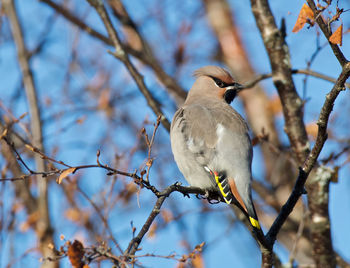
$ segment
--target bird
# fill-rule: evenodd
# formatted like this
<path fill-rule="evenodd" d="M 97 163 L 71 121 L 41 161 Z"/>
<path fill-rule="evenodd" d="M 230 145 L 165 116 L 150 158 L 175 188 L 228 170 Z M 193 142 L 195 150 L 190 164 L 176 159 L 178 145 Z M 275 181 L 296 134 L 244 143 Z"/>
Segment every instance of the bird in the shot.
<path fill-rule="evenodd" d="M 245 214 L 254 230 L 262 232 L 252 199 L 251 187 L 252 175 L 251 168 L 253 152 L 247 123 L 242 117 L 230 104 L 244 87 L 236 82 L 228 71 L 222 67 L 209 65 L 198 69 L 194 72 L 195 82 L 190 90 L 184 103 L 175 113 L 171 123 L 170 134 L 172 152 L 177 166 L 189 184 L 207 191 L 213 191 L 217 192 L 222 201 L 230 205 L 234 204 Z"/>

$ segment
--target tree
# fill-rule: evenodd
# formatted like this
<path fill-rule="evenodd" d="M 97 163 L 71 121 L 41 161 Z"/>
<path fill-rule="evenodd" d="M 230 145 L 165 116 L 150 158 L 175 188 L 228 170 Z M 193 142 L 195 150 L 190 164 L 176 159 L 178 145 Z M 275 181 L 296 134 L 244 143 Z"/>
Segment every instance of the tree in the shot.
<path fill-rule="evenodd" d="M 348 215 L 344 214 L 348 188 L 343 179 L 349 174 L 349 112 L 348 95 L 350 68 L 345 49 L 349 42 L 347 4 L 331 1 L 281 4 L 277 1 L 251 0 L 249 4 L 223 0 L 181 1 L 149 1 L 91 0 L 75 2 L 45 0 L 37 1 L 2 0 L 2 42 L 0 131 L 1 135 L 1 229 L 2 263 L 11 266 L 21 262 L 36 267 L 40 258 L 42 267 L 56 267 L 69 263 L 75 267 L 86 267 L 96 262 L 108 267 L 112 263 L 118 267 L 141 266 L 216 267 L 220 265 L 279 267 L 284 263 L 302 267 L 348 267 L 348 247 L 346 243 Z M 177 106 L 183 102 L 192 83 L 191 71 L 206 64 L 225 65 L 245 88 L 233 105 L 244 114 L 251 128 L 255 146 L 253 163 L 255 202 L 266 236 L 254 240 L 241 213 L 222 204 L 210 204 L 201 189 L 185 186 L 172 158 L 168 134 L 171 118 Z"/>

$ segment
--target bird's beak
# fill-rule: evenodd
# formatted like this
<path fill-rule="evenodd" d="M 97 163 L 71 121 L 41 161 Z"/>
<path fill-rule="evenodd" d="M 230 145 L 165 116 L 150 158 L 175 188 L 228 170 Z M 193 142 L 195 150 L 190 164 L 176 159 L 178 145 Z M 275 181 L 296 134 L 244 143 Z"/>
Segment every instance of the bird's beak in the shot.
<path fill-rule="evenodd" d="M 227 87 L 226 86 L 226 91 L 231 90 L 237 91 L 236 92 L 236 93 L 240 92 L 243 88 L 244 90 L 244 86 L 238 83 L 234 83 L 234 84 Z"/>
<path fill-rule="evenodd" d="M 238 92 L 239 92 L 244 88 L 241 84 L 237 83 L 235 83 L 227 87 L 226 88 L 224 95 L 224 98 L 227 103 L 230 104 L 236 96 Z"/>

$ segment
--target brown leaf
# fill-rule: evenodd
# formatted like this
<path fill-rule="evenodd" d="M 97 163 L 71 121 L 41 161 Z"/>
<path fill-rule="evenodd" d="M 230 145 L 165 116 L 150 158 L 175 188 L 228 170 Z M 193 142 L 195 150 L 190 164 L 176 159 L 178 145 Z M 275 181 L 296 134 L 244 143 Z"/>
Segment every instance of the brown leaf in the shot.
<path fill-rule="evenodd" d="M 7 136 L 8 130 L 6 127 L 0 136 L 0 140 L 1 139 L 6 136 Z"/>
<path fill-rule="evenodd" d="M 83 124 L 86 119 L 86 116 L 85 115 L 81 117 L 76 120 L 76 123 L 79 124 Z"/>
<path fill-rule="evenodd" d="M 309 122 L 306 126 L 306 131 L 308 135 L 314 139 L 316 138 L 318 131 L 318 127 L 316 123 L 314 122 L 310 123 Z"/>
<path fill-rule="evenodd" d="M 172 212 L 169 210 L 163 209 L 165 210 L 161 210 L 161 215 L 163 219 L 166 223 L 168 223 L 174 219 Z"/>
<path fill-rule="evenodd" d="M 147 236 L 149 239 L 154 239 L 156 236 L 157 227 L 157 223 L 153 222 L 150 228 L 149 229 Z"/>
<path fill-rule="evenodd" d="M 29 112 L 26 112 L 22 114 L 18 119 L 19 120 L 23 119 L 28 113 Z"/>
<path fill-rule="evenodd" d="M 82 268 L 84 265 L 84 263 L 82 259 L 84 255 L 84 249 L 83 245 L 80 241 L 76 240 L 68 247 L 67 255 L 71 263 L 73 268 Z"/>
<path fill-rule="evenodd" d="M 339 166 L 335 166 L 334 169 L 334 173 L 332 174 L 331 181 L 334 183 L 338 183 L 339 175 L 339 171 L 340 167 Z"/>
<path fill-rule="evenodd" d="M 340 44 L 338 45 L 342 46 L 342 39 L 343 33 L 342 35 L 343 29 L 343 25 L 341 24 L 334 33 L 330 36 L 329 41 L 330 42 L 333 44 Z"/>
<path fill-rule="evenodd" d="M 123 191 L 121 191 L 119 196 L 124 202 L 126 204 L 130 201 L 131 197 L 133 197 L 136 192 L 137 194 L 138 189 L 135 183 L 131 182 L 130 181 L 125 187 Z"/>
<path fill-rule="evenodd" d="M 202 242 L 202 243 L 195 246 L 195 250 L 199 252 L 201 252 L 205 244 L 205 242 Z"/>
<path fill-rule="evenodd" d="M 204 261 L 202 255 L 203 254 L 196 254 L 192 259 L 192 266 L 195 268 L 204 268 Z"/>
<path fill-rule="evenodd" d="M 37 210 L 29 215 L 28 216 L 25 222 L 21 223 L 19 228 L 21 232 L 25 232 L 29 230 L 40 218 L 40 214 L 38 210 Z"/>
<path fill-rule="evenodd" d="M 268 105 L 268 109 L 270 110 L 272 114 L 276 116 L 277 115 L 281 114 L 283 109 L 282 108 L 281 102 L 279 97 L 277 94 L 273 96 L 272 97 L 269 101 Z"/>
<path fill-rule="evenodd" d="M 59 184 L 61 184 L 62 180 L 68 176 L 69 175 L 75 172 L 77 169 L 76 167 L 72 167 L 70 168 L 69 168 L 63 171 L 57 179 L 56 182 Z"/>
<path fill-rule="evenodd" d="M 251 143 L 252 141 L 252 145 L 253 147 L 259 144 L 260 140 L 261 139 L 257 136 L 256 136 L 252 139 Z"/>
<path fill-rule="evenodd" d="M 301 30 L 304 26 L 306 22 L 309 22 L 312 26 L 313 24 L 314 16 L 313 12 L 309 6 L 304 3 L 300 11 L 296 22 L 292 30 L 292 32 L 296 33 Z"/>
<path fill-rule="evenodd" d="M 74 222 L 78 223 L 84 218 L 82 214 L 79 209 L 73 208 L 68 208 L 64 213 L 65 218 L 66 218 Z"/>
<path fill-rule="evenodd" d="M 176 268 L 185 268 L 186 264 L 184 262 L 180 261 L 177 265 Z"/>

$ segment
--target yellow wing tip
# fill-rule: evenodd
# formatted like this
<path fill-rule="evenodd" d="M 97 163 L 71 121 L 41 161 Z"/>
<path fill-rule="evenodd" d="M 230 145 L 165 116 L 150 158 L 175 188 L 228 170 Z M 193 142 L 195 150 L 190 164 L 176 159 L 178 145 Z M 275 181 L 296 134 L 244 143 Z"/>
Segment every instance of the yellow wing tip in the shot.
<path fill-rule="evenodd" d="M 214 172 L 215 179 L 220 191 L 223 196 L 225 200 L 225 202 L 229 204 L 228 200 L 227 202 L 226 200 L 227 194 L 225 193 L 221 183 L 219 182 L 219 178 L 217 174 L 215 173 Z"/>
<path fill-rule="evenodd" d="M 252 226 L 258 229 L 261 229 L 260 225 L 258 221 L 258 220 L 255 219 L 251 217 L 249 217 L 250 223 L 251 221 Z"/>

